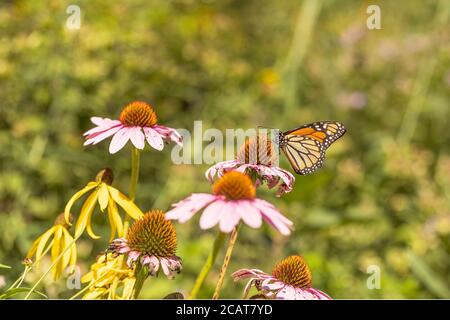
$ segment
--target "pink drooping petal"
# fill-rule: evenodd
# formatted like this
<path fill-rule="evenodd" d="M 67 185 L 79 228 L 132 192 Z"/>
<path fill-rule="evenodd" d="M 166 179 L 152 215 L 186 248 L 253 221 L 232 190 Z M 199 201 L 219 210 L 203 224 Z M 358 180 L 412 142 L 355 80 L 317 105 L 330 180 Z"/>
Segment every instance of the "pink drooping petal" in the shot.
<path fill-rule="evenodd" d="M 264 200 L 260 199 L 255 199 L 254 201 L 256 202 L 256 206 L 262 210 L 263 208 L 266 210 L 271 211 L 271 215 L 275 217 L 277 217 L 277 219 L 281 221 L 285 224 L 289 226 L 293 226 L 293 222 L 291 221 L 283 215 L 276 209 L 274 205 Z"/>
<path fill-rule="evenodd" d="M 87 139 L 90 139 L 102 132 L 103 132 L 117 126 L 123 126 L 121 122 L 117 120 L 113 120 L 106 118 L 97 117 L 93 117 L 92 116 L 91 121 L 97 126 L 93 128 L 84 133 L 83 136 L 88 136 Z"/>
<path fill-rule="evenodd" d="M 114 120 L 107 118 L 95 117 L 91 117 L 90 119 L 92 123 L 93 123 L 98 126 L 111 126 L 119 124 L 121 124 L 122 123 L 118 120 Z"/>
<path fill-rule="evenodd" d="M 258 208 L 263 216 L 264 220 L 271 225 L 283 235 L 289 235 L 293 226 L 293 222 L 283 216 L 279 211 L 277 211 L 275 207 L 266 201 L 259 199 L 254 199 L 253 201 L 254 205 Z"/>
<path fill-rule="evenodd" d="M 106 123 L 105 122 L 104 118 L 100 117 L 91 117 L 90 119 L 92 123 L 93 123 L 98 126 L 101 126 Z"/>
<path fill-rule="evenodd" d="M 280 281 L 277 281 L 273 282 L 265 284 L 263 282 L 262 287 L 265 290 L 278 290 L 284 287 L 286 285 L 282 282 Z"/>
<path fill-rule="evenodd" d="M 278 174 L 285 184 L 291 187 L 295 180 L 295 177 L 289 172 L 283 169 L 279 168 L 273 168 Z"/>
<path fill-rule="evenodd" d="M 123 254 L 129 252 L 131 249 L 127 246 L 123 246 L 119 248 L 117 252 L 120 254 Z"/>
<path fill-rule="evenodd" d="M 150 260 L 150 256 L 146 255 L 142 258 L 141 264 L 142 262 L 142 265 L 146 265 L 150 264 L 151 258 Z"/>
<path fill-rule="evenodd" d="M 248 225 L 253 228 L 258 228 L 261 226 L 262 222 L 262 216 L 259 210 L 252 205 L 252 201 L 246 200 L 240 200 L 237 205 L 237 209 L 243 221 Z"/>
<path fill-rule="evenodd" d="M 290 192 L 293 188 L 293 185 L 295 181 L 295 177 L 289 172 L 283 169 L 279 168 L 273 168 L 283 182 L 279 187 L 277 194 L 278 198 L 281 194 Z"/>
<path fill-rule="evenodd" d="M 131 127 L 129 128 L 130 132 L 130 139 L 134 146 L 139 149 L 144 149 L 145 143 L 145 137 L 142 131 L 141 127 Z"/>
<path fill-rule="evenodd" d="M 322 291 L 318 289 L 312 288 L 313 287 L 306 289 L 310 292 L 320 300 L 332 300 L 332 298 L 328 295 Z"/>
<path fill-rule="evenodd" d="M 227 163 L 223 163 L 222 167 L 220 169 L 217 173 L 217 177 L 220 178 L 227 173 L 231 171 L 234 171 L 238 169 L 239 167 L 239 165 L 235 165 L 237 164 L 232 162 L 234 161 L 230 161 Z"/>
<path fill-rule="evenodd" d="M 296 288 L 296 300 L 318 300 L 319 298 L 314 294 L 307 289 L 300 288 Z"/>
<path fill-rule="evenodd" d="M 154 256 L 150 256 L 149 263 L 148 262 L 148 267 L 149 273 L 153 276 L 155 276 L 159 269 L 160 265 L 159 259 Z"/>
<path fill-rule="evenodd" d="M 178 220 L 181 224 L 187 221 L 196 213 L 210 203 L 218 199 L 222 199 L 222 196 L 215 195 L 203 193 L 199 193 L 197 194 L 193 194 L 187 198 L 173 205 L 174 209 L 171 210 L 166 213 L 166 219 L 173 220 Z"/>
<path fill-rule="evenodd" d="M 123 127 L 114 135 L 111 141 L 109 148 L 109 153 L 113 154 L 117 152 L 124 147 L 127 142 L 129 141 L 132 130 L 128 127 Z"/>
<path fill-rule="evenodd" d="M 243 292 L 243 296 L 246 297 L 247 297 L 250 290 L 252 286 L 254 286 L 256 281 L 259 279 L 256 278 L 250 278 L 250 279 L 245 286 Z"/>
<path fill-rule="evenodd" d="M 210 181 L 211 182 L 215 181 L 214 180 L 216 173 L 219 177 L 223 175 L 224 171 L 225 170 L 233 167 L 237 165 L 237 161 L 235 160 L 230 160 L 228 161 L 223 161 L 216 164 L 212 166 L 208 169 L 206 170 L 205 175 L 206 179 Z"/>
<path fill-rule="evenodd" d="M 160 151 L 163 150 L 164 146 L 163 138 L 161 136 L 157 131 L 152 128 L 148 127 L 144 127 L 143 129 L 145 134 L 145 137 L 150 146 L 151 146 L 155 149 Z"/>
<path fill-rule="evenodd" d="M 161 258 L 160 261 L 161 266 L 163 271 L 165 275 L 169 277 L 171 274 L 168 264 L 168 262 L 165 258 Z"/>
<path fill-rule="evenodd" d="M 222 232 L 226 233 L 230 233 L 238 224 L 240 220 L 240 215 L 238 211 L 237 204 L 233 201 L 229 201 L 223 200 L 222 203 L 223 203 L 223 207 L 222 212 L 220 218 L 219 227 Z"/>
<path fill-rule="evenodd" d="M 269 224 L 277 230 L 283 235 L 286 236 L 290 235 L 291 231 L 291 227 L 287 226 L 272 216 L 266 211 L 265 215 L 264 213 L 263 215 L 263 219 Z"/>
<path fill-rule="evenodd" d="M 173 276 L 177 273 L 178 273 L 182 270 L 182 266 L 181 259 L 175 255 L 167 258 L 168 264 Z"/>
<path fill-rule="evenodd" d="M 219 221 L 223 210 L 225 206 L 224 206 L 222 201 L 215 201 L 217 202 L 213 202 L 206 207 L 200 219 L 200 228 L 203 229 L 208 229 L 216 225 Z"/>
<path fill-rule="evenodd" d="M 114 252 L 118 254 L 123 254 L 128 252 L 132 250 L 129 248 L 127 240 L 124 238 L 118 238 L 116 239 L 115 239 L 111 242 L 110 247 L 112 250 Z"/>
<path fill-rule="evenodd" d="M 268 277 L 261 282 L 260 283 L 260 287 L 263 288 L 273 281 L 273 279 L 272 279 Z"/>
<path fill-rule="evenodd" d="M 179 273 L 182 267 L 179 258 L 174 256 L 174 257 L 165 258 L 165 257 L 160 258 L 160 263 L 164 273 L 169 279 L 173 279 L 176 273 Z"/>
<path fill-rule="evenodd" d="M 262 280 L 267 278 L 271 278 L 273 277 L 258 269 L 240 269 L 233 273 L 232 276 L 236 280 L 244 279 L 250 277 L 254 277 L 259 279 L 257 280 Z"/>
<path fill-rule="evenodd" d="M 281 168 L 273 166 L 263 165 L 249 165 L 250 168 L 256 172 L 260 179 L 267 181 L 268 187 L 269 189 L 273 188 L 278 185 L 279 186 L 277 192 L 276 196 L 280 196 L 281 194 L 286 193 L 292 191 L 293 185 L 295 178 L 291 173 Z"/>
<path fill-rule="evenodd" d="M 130 251 L 128 254 L 127 264 L 130 268 L 136 262 L 140 255 L 140 253 L 136 251 Z"/>
<path fill-rule="evenodd" d="M 214 165 L 212 166 L 206 170 L 205 175 L 206 179 L 211 182 L 213 182 L 214 176 L 216 175 L 217 169 L 216 165 Z"/>
<path fill-rule="evenodd" d="M 168 127 L 160 125 L 156 125 L 152 126 L 152 128 L 165 138 L 164 139 L 173 141 L 181 146 L 182 144 L 182 137 L 175 129 Z"/>
<path fill-rule="evenodd" d="M 117 126 L 106 125 L 100 125 L 102 126 L 97 126 L 93 128 L 92 128 L 84 133 L 83 134 L 86 138 L 87 139 L 91 139 L 99 134 L 108 130 Z M 118 124 L 120 125 L 116 125 L 119 126 L 122 124 Z"/>
<path fill-rule="evenodd" d="M 223 161 L 216 164 L 210 167 L 205 173 L 205 177 L 211 182 L 213 182 L 215 174 L 216 176 L 216 173 L 218 177 L 221 177 L 225 173 L 232 170 L 239 165 L 238 161 L 236 160 L 230 160 L 226 161 Z"/>
<path fill-rule="evenodd" d="M 151 263 L 156 266 L 159 265 L 159 261 L 157 257 L 153 256 L 151 256 L 150 259 L 150 263 Z"/>
<path fill-rule="evenodd" d="M 242 173 L 245 173 L 246 169 L 247 171 L 248 165 L 239 165 L 241 166 L 237 166 L 234 170 Z"/>
<path fill-rule="evenodd" d="M 296 292 L 295 288 L 289 285 L 287 285 L 279 291 L 276 295 L 277 300 L 278 299 L 289 300 L 295 300 L 296 298 Z"/>
<path fill-rule="evenodd" d="M 100 142 L 113 135 L 121 129 L 124 127 L 121 125 L 116 125 L 118 126 L 113 126 L 103 131 L 96 133 L 88 135 L 86 138 L 87 139 L 84 144 L 85 146 L 88 145 L 92 144 L 94 145 Z"/>
<path fill-rule="evenodd" d="M 174 142 L 180 146 L 184 145 L 183 144 L 183 138 L 176 129 L 170 129 L 172 130 L 170 134 L 170 139 Z"/>
<path fill-rule="evenodd" d="M 265 180 L 270 189 L 278 185 L 276 196 L 279 196 L 285 193 L 292 191 L 293 185 L 295 178 L 290 172 L 278 167 L 262 164 L 246 163 L 235 159 L 233 160 L 219 162 L 208 169 L 205 173 L 206 178 L 211 182 L 213 181 L 215 175 L 220 177 L 227 172 L 235 170 L 236 171 L 244 173 L 249 172 L 254 172 L 256 175 L 256 187 L 259 187 Z"/>

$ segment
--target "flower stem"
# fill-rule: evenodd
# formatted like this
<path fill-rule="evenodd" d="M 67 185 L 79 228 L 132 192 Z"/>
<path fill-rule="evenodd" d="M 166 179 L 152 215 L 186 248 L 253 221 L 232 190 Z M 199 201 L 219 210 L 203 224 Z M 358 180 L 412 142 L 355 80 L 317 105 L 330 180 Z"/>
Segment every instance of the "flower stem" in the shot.
<path fill-rule="evenodd" d="M 189 299 L 195 299 L 204 282 L 212 267 L 220 250 L 223 245 L 225 238 L 225 234 L 219 231 L 219 232 L 215 240 L 211 251 L 195 282 L 194 286 L 189 296 Z"/>
<path fill-rule="evenodd" d="M 140 166 L 140 153 L 139 149 L 138 149 L 133 146 L 131 152 L 131 174 L 129 192 L 129 197 L 134 203 L 136 196 L 136 191 L 138 182 Z M 126 236 L 129 227 L 130 221 L 130 217 L 129 215 L 125 215 L 124 224 L 124 236 Z"/>
<path fill-rule="evenodd" d="M 139 295 L 145 281 L 148 277 L 148 269 L 139 262 L 136 267 L 135 276 L 136 274 L 136 281 L 134 287 L 133 299 L 137 299 Z"/>
<path fill-rule="evenodd" d="M 131 150 L 131 172 L 129 192 L 129 197 L 134 203 L 136 196 L 136 192 L 138 183 L 140 166 L 140 150 L 133 146 Z M 134 288 L 133 297 L 136 298 L 139 294 L 146 277 L 144 278 L 140 277 L 140 273 L 136 269 L 135 273 L 136 279 L 135 287 Z M 130 225 L 130 220 L 129 215 L 126 215 L 124 222 L 124 237 L 127 233 Z M 127 263 L 122 255 L 122 266 Z"/>
<path fill-rule="evenodd" d="M 51 248 L 51 244 L 47 246 L 39 258 L 30 265 L 29 266 L 25 266 L 25 268 L 21 276 L 9 287 L 7 291 L 16 288 L 20 287 L 25 279 L 27 274 L 39 263 Z"/>
<path fill-rule="evenodd" d="M 215 300 L 219 298 L 220 293 L 226 273 L 231 257 L 232 253 L 237 237 L 240 225 L 238 225 L 231 233 L 224 260 L 219 277 L 212 299 Z"/>
<path fill-rule="evenodd" d="M 136 191 L 138 182 L 140 165 L 140 150 L 133 146 L 131 152 L 131 176 L 130 183 L 129 196 L 132 201 L 134 201 L 136 196 Z"/>
<path fill-rule="evenodd" d="M 21 277 L 16 285 L 17 288 L 21 286 L 23 282 L 24 281 L 27 274 L 31 269 L 33 267 L 29 266 L 26 266 L 22 276 Z"/>
<path fill-rule="evenodd" d="M 33 267 L 29 266 L 25 266 L 25 268 L 23 272 L 20 276 L 5 292 L 6 292 L 15 288 L 16 288 L 20 287 L 24 280 L 27 274 L 31 269 Z"/>

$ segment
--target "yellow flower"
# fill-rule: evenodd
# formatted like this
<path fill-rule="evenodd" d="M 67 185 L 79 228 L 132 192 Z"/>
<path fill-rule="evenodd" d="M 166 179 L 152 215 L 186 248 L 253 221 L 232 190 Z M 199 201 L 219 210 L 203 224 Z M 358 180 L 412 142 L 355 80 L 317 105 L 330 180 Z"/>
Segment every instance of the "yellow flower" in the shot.
<path fill-rule="evenodd" d="M 62 273 L 68 265 L 74 266 L 77 258 L 77 251 L 74 239 L 68 230 L 69 226 L 65 220 L 64 214 L 62 212 L 55 220 L 54 226 L 45 232 L 34 241 L 26 257 L 26 261 L 29 261 L 35 254 L 36 260 L 36 267 L 39 268 L 39 261 L 51 248 L 51 260 L 53 264 L 61 253 L 65 251 L 64 255 L 59 260 L 53 267 L 51 271 L 55 280 L 59 279 Z M 72 219 L 70 215 L 68 219 Z M 53 235 L 53 239 L 50 241 L 50 240 Z M 51 242 L 46 246 L 49 241 Z"/>
<path fill-rule="evenodd" d="M 125 265 L 120 257 L 114 257 L 110 252 L 107 256 L 103 254 L 97 257 L 96 262 L 91 267 L 91 271 L 84 275 L 81 279 L 82 283 L 89 283 L 86 288 L 88 288 L 88 292 L 83 297 L 83 299 L 132 299 L 133 290 L 136 279 L 134 275 L 134 269 L 130 269 Z"/>
<path fill-rule="evenodd" d="M 143 214 L 141 210 L 127 197 L 118 190 L 111 186 L 113 179 L 113 173 L 111 169 L 106 168 L 97 173 L 96 181 L 90 182 L 82 189 L 73 195 L 65 207 L 65 216 L 67 222 L 73 204 L 82 196 L 92 190 L 94 191 L 88 196 L 83 205 L 75 227 L 75 238 L 79 237 L 86 229 L 90 237 L 94 239 L 100 239 L 93 231 L 91 221 L 94 209 L 97 201 L 102 212 L 107 209 L 111 230 L 110 241 L 114 239 L 116 231 L 119 237 L 123 237 L 123 223 L 118 211 L 118 205 L 130 216 L 135 220 L 140 218 Z"/>

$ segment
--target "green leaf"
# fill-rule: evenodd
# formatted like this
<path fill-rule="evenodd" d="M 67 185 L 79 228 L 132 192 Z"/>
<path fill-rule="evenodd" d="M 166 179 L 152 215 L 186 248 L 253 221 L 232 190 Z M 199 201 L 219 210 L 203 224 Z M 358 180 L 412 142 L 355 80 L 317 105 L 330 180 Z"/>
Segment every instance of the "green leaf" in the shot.
<path fill-rule="evenodd" d="M 0 264 L 0 268 L 10 269 L 12 267 L 2 264 Z"/>
<path fill-rule="evenodd" d="M 30 291 L 30 288 L 22 287 L 18 287 L 20 288 L 15 288 L 8 290 L 0 296 L 0 299 L 7 299 L 12 297 L 20 293 L 26 293 Z M 34 290 L 32 292 L 46 299 L 48 298 L 46 295 L 38 291 Z"/>
<path fill-rule="evenodd" d="M 418 256 L 416 256 L 413 252 L 409 251 L 407 255 L 411 265 L 411 269 L 421 283 L 425 286 L 434 294 L 438 297 L 447 299 L 450 298 L 450 289 L 445 285 L 446 281 L 438 276 L 428 265 L 425 261 Z"/>

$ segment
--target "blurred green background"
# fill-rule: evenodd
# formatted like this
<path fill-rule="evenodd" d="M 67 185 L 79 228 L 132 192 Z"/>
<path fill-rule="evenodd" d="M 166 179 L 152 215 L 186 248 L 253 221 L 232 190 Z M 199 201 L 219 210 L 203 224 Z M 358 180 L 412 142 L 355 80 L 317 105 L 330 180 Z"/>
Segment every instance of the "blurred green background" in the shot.
<path fill-rule="evenodd" d="M 294 191 L 278 199 L 265 188 L 259 189 L 259 196 L 273 203 L 296 224 L 292 237 L 284 238 L 266 226 L 258 230 L 242 227 L 229 271 L 241 268 L 258 268 L 270 272 L 275 263 L 289 254 L 303 254 L 312 269 L 314 286 L 337 298 L 450 298 L 450 161 L 449 148 L 450 36 L 449 1 L 375 1 L 223 0 L 33 1 L 1 1 L 0 13 L 0 263 L 11 265 L 12 269 L 0 269 L 0 283 L 11 284 L 22 271 L 21 261 L 33 240 L 51 225 L 72 194 L 94 178 L 98 170 L 107 166 L 115 171 L 115 186 L 127 193 L 129 180 L 129 146 L 115 155 L 108 155 L 109 140 L 84 149 L 82 133 L 93 126 L 88 119 L 93 115 L 116 118 L 123 106 L 136 99 L 153 103 L 161 123 L 172 127 L 192 129 L 194 120 L 203 120 L 203 128 L 251 128 L 259 125 L 287 130 L 312 121 L 329 119 L 343 122 L 348 129 L 347 134 L 329 149 L 325 167 L 311 176 L 297 176 Z M 203 176 L 208 165 L 173 165 L 168 147 L 161 153 L 147 147 L 143 155 L 137 202 L 143 209 L 158 208 L 164 210 L 193 192 L 209 192 L 210 186 Z M 162 278 L 147 281 L 141 296 L 145 298 L 160 298 L 173 291 L 188 292 L 209 251 L 217 230 L 200 231 L 197 216 L 186 224 L 176 224 L 179 241 L 178 255 L 183 258 L 184 270 L 173 282 Z M 107 247 L 108 231 L 104 217 L 96 212 L 94 229 L 104 237 L 96 242 L 84 237 L 79 244 L 79 266 L 86 273 L 96 254 Z M 76 292 L 66 289 L 64 278 L 55 284 L 49 276 L 42 289 L 52 298 L 69 297 Z M 66 30 L 67 6 L 71 4 L 80 5 L 82 17 L 80 30 Z M 366 8 L 371 3 L 381 7 L 382 30 L 368 30 Z M 381 289 L 367 289 L 367 267 L 375 264 L 381 269 Z M 240 298 L 244 284 L 227 277 L 222 296 L 226 298 Z M 220 256 L 199 297 L 211 298 L 222 260 Z M 35 272 L 27 278 L 33 283 L 41 273 Z M 290 168 L 285 158 L 280 166 Z"/>

